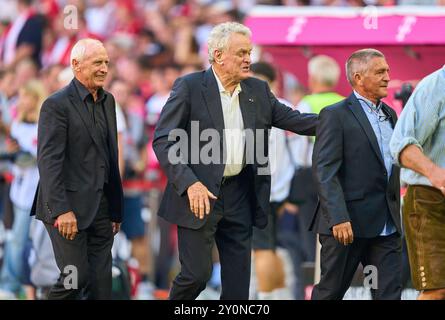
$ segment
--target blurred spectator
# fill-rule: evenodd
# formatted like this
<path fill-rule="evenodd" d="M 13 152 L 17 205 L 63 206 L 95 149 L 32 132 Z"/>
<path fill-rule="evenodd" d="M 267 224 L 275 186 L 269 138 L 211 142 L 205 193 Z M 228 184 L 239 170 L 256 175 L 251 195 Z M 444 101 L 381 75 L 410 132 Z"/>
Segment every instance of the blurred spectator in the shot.
<path fill-rule="evenodd" d="M 199 54 L 199 47 L 196 40 L 194 36 L 194 26 L 190 23 L 185 20 L 184 21 L 181 26 L 179 26 L 176 36 L 176 45 L 174 53 L 175 62 L 179 64 L 196 64 L 201 62 L 201 58 Z"/>
<path fill-rule="evenodd" d="M 114 14 L 116 10 L 116 6 L 115 1 L 99 0 L 92 0 L 88 2 L 92 5 L 87 7 L 85 13 L 85 18 L 87 23 L 88 29 L 91 32 L 105 38 L 111 35 L 111 31 L 113 30 Z"/>
<path fill-rule="evenodd" d="M 30 215 L 33 199 L 30 195 L 35 194 L 39 179 L 39 175 L 36 162 L 37 150 L 37 124 L 41 105 L 46 97 L 46 93 L 43 85 L 40 81 L 34 80 L 25 84 L 20 90 L 18 104 L 18 112 L 16 120 L 12 123 L 11 130 L 11 141 L 9 147 L 8 159 L 14 163 L 12 170 L 14 177 L 11 186 L 10 197 L 14 207 L 14 221 L 11 233 L 6 243 L 5 250 L 5 256 L 0 277 L 0 286 L 5 296 L 19 294 L 21 290 L 21 285 L 24 280 L 24 252 L 29 233 L 29 228 L 31 219 Z"/>
<path fill-rule="evenodd" d="M 0 153 L 4 155 L 7 151 L 7 143 L 10 133 L 10 128 L 13 117 L 11 107 L 15 98 L 14 75 L 12 68 L 5 70 L 0 70 Z M 12 223 L 12 218 L 13 216 L 9 198 L 9 192 L 8 192 L 10 184 L 7 178 L 9 173 L 10 165 L 8 162 L 0 162 L 0 219 L 2 220 L 0 223 L 0 230 L 2 227 L 4 221 L 4 226 L 8 228 Z M 1 233 L 0 238 L 3 238 Z"/>
<path fill-rule="evenodd" d="M 111 31 L 116 33 L 126 33 L 132 35 L 137 35 L 142 28 L 143 27 L 143 23 L 137 14 L 137 9 L 134 0 L 116 0 L 116 6 L 114 14 L 114 20 L 113 27 Z"/>
<path fill-rule="evenodd" d="M 31 240 L 31 245 L 28 257 L 28 261 L 30 271 L 29 278 L 31 285 L 27 299 L 46 299 L 50 288 L 57 282 L 60 272 L 57 266 L 54 253 L 49 235 L 44 226 L 40 221 L 33 219 L 31 222 L 29 236 Z"/>
<path fill-rule="evenodd" d="M 57 80 L 57 84 L 58 90 L 59 90 L 67 85 L 71 82 L 74 77 L 73 71 L 72 71 L 71 67 L 65 67 L 58 75 Z"/>
<path fill-rule="evenodd" d="M 299 213 L 296 225 L 298 234 L 300 239 L 299 244 L 301 249 L 299 252 L 301 262 L 305 262 L 314 263 L 316 251 L 316 235 L 308 231 L 311 219 L 317 203 L 317 193 L 311 170 L 312 159 L 313 140 L 311 138 L 306 146 L 306 150 L 301 150 L 297 153 L 304 154 L 307 158 L 301 164 L 294 178 L 299 181 L 299 185 L 291 190 L 292 194 L 291 196 L 299 205 Z M 319 113 L 325 107 L 344 99 L 344 97 L 334 92 L 340 76 L 340 67 L 334 59 L 325 55 L 319 55 L 310 59 L 308 63 L 308 87 L 311 94 L 304 97 L 298 106 L 299 110 L 307 112 Z M 299 288 L 300 293 L 303 288 Z"/>
<path fill-rule="evenodd" d="M 398 4 L 401 5 L 432 5 L 436 4 L 437 0 L 398 0 Z"/>
<path fill-rule="evenodd" d="M 284 265 L 282 258 L 277 254 L 277 221 L 286 203 L 296 213 L 298 209 L 295 205 L 286 202 L 289 194 L 291 182 L 295 169 L 292 163 L 291 157 L 293 157 L 290 151 L 292 147 L 288 146 L 290 142 L 285 131 L 281 129 L 272 127 L 269 138 L 269 149 L 271 153 L 270 161 L 271 171 L 271 189 L 270 200 L 271 212 L 268 219 L 268 225 L 263 229 L 253 228 L 252 246 L 257 285 L 257 298 L 261 300 L 284 300 L 293 299 L 292 290 L 286 287 Z M 270 64 L 263 62 L 259 62 L 251 65 L 251 69 L 253 76 L 265 81 L 269 84 L 272 92 L 276 92 L 277 86 L 276 75 L 276 71 Z M 289 106 L 289 102 L 280 99 L 281 102 Z"/>
<path fill-rule="evenodd" d="M 15 68 L 15 76 L 13 80 L 14 88 L 16 96 L 17 95 L 20 88 L 25 85 L 25 84 L 31 80 L 36 79 L 38 76 L 38 70 L 39 70 L 38 66 L 33 60 L 29 59 L 24 59 L 19 62 L 18 62 L 16 67 Z"/>
<path fill-rule="evenodd" d="M 121 173 L 127 182 L 131 181 L 135 182 L 142 181 L 145 168 L 146 150 L 146 142 L 144 132 L 143 109 L 136 109 L 129 104 L 130 89 L 127 83 L 120 79 L 114 79 L 110 86 L 110 92 L 114 95 L 117 107 L 122 111 L 123 116 L 126 126 L 122 133 L 122 141 L 123 149 L 119 150 L 123 157 L 124 163 L 124 167 Z M 132 256 L 138 261 L 138 268 L 142 283 L 147 282 L 149 274 L 150 268 L 148 264 L 149 260 L 148 254 L 149 254 L 148 242 L 146 237 L 145 224 L 142 218 L 143 195 L 144 191 L 140 186 L 134 184 L 130 186 L 124 184 L 124 209 L 125 218 L 122 224 L 122 230 L 131 242 L 131 250 Z"/>
<path fill-rule="evenodd" d="M 18 15 L 4 32 L 2 37 L 0 46 L 1 52 L 1 65 L 6 66 L 13 66 L 23 59 L 28 58 L 32 58 L 35 63 L 39 65 L 40 63 L 40 54 L 42 42 L 42 35 L 44 23 L 44 18 L 35 11 L 32 7 L 32 0 L 17 0 L 17 7 Z"/>
<path fill-rule="evenodd" d="M 333 104 L 345 98 L 334 92 L 335 88 L 337 85 L 340 75 L 340 68 L 335 60 L 329 56 L 319 55 L 319 56 L 312 57 L 308 63 L 308 86 L 311 93 L 310 95 L 306 96 L 302 99 L 302 103 L 307 104 L 313 113 L 319 113 L 326 105 Z"/>
<path fill-rule="evenodd" d="M 64 68 L 63 65 L 59 64 L 53 64 L 42 70 L 41 74 L 41 78 L 44 85 L 48 93 L 51 94 L 58 90 L 60 86 L 58 82 L 58 78 L 60 74 Z"/>
<path fill-rule="evenodd" d="M 178 65 L 173 64 L 153 69 L 150 79 L 154 94 L 148 100 L 146 104 L 146 122 L 149 140 L 147 150 L 147 167 L 146 178 L 152 182 L 161 183 L 166 179 L 164 174 L 154 153 L 152 146 L 155 126 L 158 122 L 161 111 L 169 96 L 175 80 L 179 77 L 180 69 Z M 170 283 L 169 274 L 163 270 L 170 269 L 172 262 L 172 255 L 176 252 L 172 243 L 172 239 L 176 234 L 170 223 L 162 219 L 157 220 L 159 235 L 159 248 L 155 264 L 156 268 L 155 282 L 161 289 L 168 289 Z M 158 206 L 161 198 L 161 192 L 152 194 L 153 202 L 156 202 L 156 207 Z"/>
<path fill-rule="evenodd" d="M 171 83 L 166 83 L 165 78 L 165 68 L 155 68 L 151 73 L 151 83 L 152 89 L 154 93 L 147 102 L 146 107 L 146 112 L 147 116 L 146 121 L 151 126 L 155 126 L 159 117 L 159 115 L 169 96 L 171 87 Z"/>
<path fill-rule="evenodd" d="M 155 35 L 152 30 L 146 29 L 142 29 L 139 33 L 139 35 L 137 39 L 136 52 L 137 55 L 153 56 L 158 54 L 165 50 L 165 49 L 161 43 L 157 40 Z"/>
<path fill-rule="evenodd" d="M 62 10 L 51 22 L 51 24 L 45 29 L 44 36 L 44 42 L 43 44 L 44 48 L 41 59 L 44 67 L 54 64 L 61 64 L 65 66 L 69 66 L 71 62 L 69 61 L 71 49 L 77 41 L 83 38 L 92 38 L 99 39 L 98 35 L 89 31 L 86 26 L 86 22 L 82 13 L 77 13 L 76 25 L 70 26 L 65 25 L 66 15 Z"/>
<path fill-rule="evenodd" d="M 6 69 L 8 70 L 0 71 L 0 128 L 0 136 L 5 137 L 3 136 L 9 135 L 9 128 L 12 118 L 12 116 L 10 108 L 11 104 L 11 100 L 14 96 L 16 92 L 14 84 L 14 72 L 10 69 Z"/>

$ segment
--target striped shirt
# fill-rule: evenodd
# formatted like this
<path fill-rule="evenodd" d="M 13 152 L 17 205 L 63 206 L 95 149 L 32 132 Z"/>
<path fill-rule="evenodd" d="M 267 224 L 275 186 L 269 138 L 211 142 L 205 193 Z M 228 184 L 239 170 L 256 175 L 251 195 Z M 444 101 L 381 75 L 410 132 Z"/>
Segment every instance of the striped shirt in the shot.
<path fill-rule="evenodd" d="M 393 136 L 390 143 L 390 147 L 395 163 L 400 166 L 399 157 L 402 150 L 407 146 L 412 144 L 418 146 L 429 159 L 440 167 L 445 168 L 445 66 L 424 78 L 417 86 L 402 112 L 394 130 Z M 431 182 L 425 177 L 409 169 L 402 168 L 401 173 L 401 180 L 409 185 L 418 184 L 431 186 Z"/>

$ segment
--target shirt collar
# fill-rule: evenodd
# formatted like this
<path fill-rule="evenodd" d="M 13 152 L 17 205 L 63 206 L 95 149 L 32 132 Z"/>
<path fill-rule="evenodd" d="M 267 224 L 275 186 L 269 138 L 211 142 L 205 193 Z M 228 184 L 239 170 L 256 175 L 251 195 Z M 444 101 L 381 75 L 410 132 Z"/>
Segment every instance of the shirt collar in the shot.
<path fill-rule="evenodd" d="M 228 93 L 230 96 L 230 92 L 227 91 L 222 84 L 222 83 L 219 78 L 212 66 L 212 72 L 213 72 L 217 82 L 218 88 L 220 93 Z M 239 82 L 234 91 L 234 94 L 237 94 L 242 91 L 242 90 Z"/>
<path fill-rule="evenodd" d="M 362 100 L 367 104 L 367 106 L 377 111 L 381 109 L 382 104 L 380 100 L 377 105 L 373 103 L 373 102 L 359 94 L 356 90 L 353 91 L 356 97 L 359 101 L 359 103 L 361 99 Z"/>
<path fill-rule="evenodd" d="M 92 96 L 90 92 L 77 78 L 74 78 L 74 82 L 82 101 L 84 101 L 84 103 L 90 94 L 92 99 Z M 97 102 L 101 102 L 105 97 L 105 90 L 104 92 L 103 88 L 99 88 L 97 92 Z"/>

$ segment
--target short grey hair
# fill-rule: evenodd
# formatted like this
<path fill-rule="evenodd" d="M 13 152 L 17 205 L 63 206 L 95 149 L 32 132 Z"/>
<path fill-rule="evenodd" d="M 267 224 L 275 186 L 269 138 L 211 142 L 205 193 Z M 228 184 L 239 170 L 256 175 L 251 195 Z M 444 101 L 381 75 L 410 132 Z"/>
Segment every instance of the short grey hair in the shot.
<path fill-rule="evenodd" d="M 385 58 L 384 54 L 378 50 L 370 48 L 362 49 L 355 52 L 349 57 L 346 63 L 346 75 L 349 82 L 354 87 L 354 73 L 365 73 L 367 70 L 369 61 L 373 58 Z"/>
<path fill-rule="evenodd" d="M 70 57 L 70 61 L 72 68 L 72 62 L 74 59 L 78 61 L 82 61 L 84 58 L 88 47 L 94 45 L 99 46 L 103 46 L 102 42 L 96 39 L 89 38 L 85 38 L 78 41 L 73 47 L 71 51 Z"/>
<path fill-rule="evenodd" d="M 215 50 L 222 50 L 227 49 L 228 42 L 229 38 L 232 34 L 237 33 L 244 35 L 250 38 L 252 33 L 250 29 L 242 24 L 235 22 L 227 22 L 216 25 L 213 29 L 210 34 L 208 41 L 208 60 L 211 65 L 215 60 L 213 55 Z"/>
<path fill-rule="evenodd" d="M 308 66 L 308 73 L 310 77 L 314 79 L 318 82 L 331 87 L 335 87 L 337 85 L 340 75 L 340 68 L 337 62 L 332 58 L 328 56 L 324 55 L 319 55 L 310 59 Z"/>

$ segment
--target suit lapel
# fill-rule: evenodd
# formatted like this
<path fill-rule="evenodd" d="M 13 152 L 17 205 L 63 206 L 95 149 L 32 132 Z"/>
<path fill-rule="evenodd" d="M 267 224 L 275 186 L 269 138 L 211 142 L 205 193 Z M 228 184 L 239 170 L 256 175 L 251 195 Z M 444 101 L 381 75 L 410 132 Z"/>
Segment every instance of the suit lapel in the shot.
<path fill-rule="evenodd" d="M 386 113 L 390 115 L 390 120 L 392 128 L 394 129 L 395 126 L 397 121 L 397 116 L 393 109 L 384 103 L 382 103 L 382 107 L 385 111 Z M 391 169 L 390 184 L 392 184 L 392 180 L 394 179 L 396 170 L 398 170 L 398 168 L 393 164 Z"/>
<path fill-rule="evenodd" d="M 81 99 L 75 87 L 73 82 L 71 82 L 69 90 L 69 99 L 72 104 L 78 113 L 84 124 L 89 134 L 103 156 L 105 157 L 102 150 L 100 140 L 95 131 L 93 127 L 93 122 L 91 116 L 86 107 L 84 103 Z"/>
<path fill-rule="evenodd" d="M 348 99 L 348 106 L 358 121 L 365 132 L 375 153 L 382 164 L 385 167 L 384 161 L 379 147 L 378 142 L 373 129 L 362 107 L 359 102 L 355 96 L 353 92 Z"/>
<path fill-rule="evenodd" d="M 217 83 L 211 68 L 210 68 L 205 72 L 204 79 L 202 86 L 202 93 L 210 116 L 212 120 L 214 127 L 219 133 L 222 138 L 224 126 L 224 120 L 221 101 Z"/>
<path fill-rule="evenodd" d="M 244 124 L 244 129 L 250 129 L 255 130 L 255 96 L 253 95 L 249 86 L 243 82 L 241 82 L 241 91 L 239 95 L 239 101 L 242 115 Z"/>
<path fill-rule="evenodd" d="M 390 120 L 392 128 L 394 129 L 396 122 L 396 116 L 394 112 L 389 106 L 384 103 L 382 103 L 382 107 L 387 114 L 390 115 Z"/>

